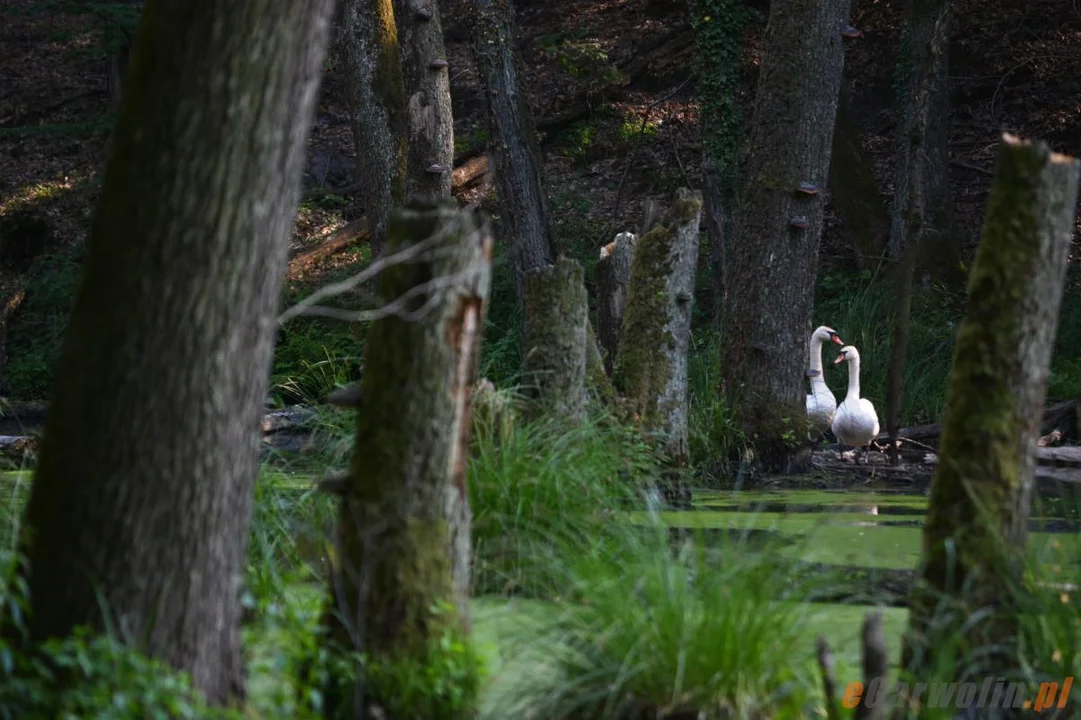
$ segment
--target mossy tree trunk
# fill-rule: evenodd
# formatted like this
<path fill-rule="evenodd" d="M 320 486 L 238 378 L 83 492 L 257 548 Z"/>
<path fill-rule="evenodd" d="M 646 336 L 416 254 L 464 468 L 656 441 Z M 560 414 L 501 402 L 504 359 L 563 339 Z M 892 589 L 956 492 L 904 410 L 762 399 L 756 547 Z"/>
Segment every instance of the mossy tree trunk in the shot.
<path fill-rule="evenodd" d="M 328 688 L 329 717 L 372 717 L 373 708 L 380 707 L 386 717 L 457 717 L 448 697 L 429 696 L 425 707 L 404 707 L 402 691 L 375 669 L 440 664 L 440 642 L 449 634 L 467 633 L 471 520 L 466 486 L 471 397 L 490 279 L 491 237 L 486 220 L 444 204 L 437 206 L 411 204 L 390 219 L 387 253 L 395 253 L 427 242 L 429 248 L 416 261 L 391 266 L 381 274 L 380 297 L 387 304 L 410 293 L 403 312 L 375 321 L 367 338 L 355 454 L 340 513 L 336 549 L 331 558 L 330 612 L 324 615 L 336 647 L 353 649 L 368 658 L 352 702 Z M 446 612 L 432 613 L 432 607 L 448 604 Z"/>
<path fill-rule="evenodd" d="M 765 49 L 741 175 L 742 183 L 732 237 L 727 248 L 724 355 L 722 365 L 727 394 L 754 449 L 757 464 L 766 471 L 798 471 L 807 463 L 804 372 L 823 215 L 823 189 L 828 177 L 835 116 L 844 63 L 841 29 L 846 25 L 851 0 L 773 0 L 765 36 Z"/>
<path fill-rule="evenodd" d="M 584 271 L 578 262 L 561 256 L 555 264 L 529 271 L 524 277 L 524 294 L 526 314 L 523 342 L 523 383 L 536 411 L 556 415 L 574 421 L 580 419 L 585 408 L 588 353 L 588 297 L 584 282 Z"/>
<path fill-rule="evenodd" d="M 603 349 L 605 373 L 611 375 L 618 350 L 622 330 L 624 313 L 631 277 L 631 272 L 637 238 L 632 232 L 618 233 L 612 242 L 602 248 L 596 267 L 598 338 Z"/>
<path fill-rule="evenodd" d="M 907 0 L 899 63 L 897 70 L 901 90 L 898 99 L 898 154 L 894 183 L 895 191 L 889 245 L 890 257 L 901 263 L 905 247 L 912 242 L 917 244 L 918 273 L 957 283 L 962 279 L 959 242 L 953 228 L 953 214 L 949 175 L 949 108 L 948 47 L 952 7 L 951 0 Z"/>
<path fill-rule="evenodd" d="M 947 102 L 945 70 L 949 25 L 950 0 L 910 0 L 901 69 L 909 69 L 899 141 L 900 152 L 897 172 L 894 210 L 889 250 L 897 263 L 894 275 L 896 285 L 895 306 L 892 322 L 891 358 L 888 372 L 886 424 L 891 443 L 891 461 L 899 462 L 896 439 L 900 426 L 910 320 L 912 287 L 918 258 L 927 238 L 936 243 L 949 243 L 949 227 L 936 227 L 934 221 L 948 216 L 943 207 L 950 205 L 948 183 L 932 176 L 946 172 L 948 162 L 947 147 L 938 147 L 946 133 L 935 125 L 945 122 L 936 116 L 943 111 L 938 104 Z"/>
<path fill-rule="evenodd" d="M 919 679 L 933 661 L 934 648 L 923 640 L 938 601 L 945 593 L 971 608 L 992 609 L 989 619 L 966 628 L 968 617 L 962 612 L 949 632 L 966 632 L 971 649 L 995 645 L 1003 650 L 984 657 L 987 674 L 1015 670 L 1017 659 L 1008 646 L 1008 638 L 1016 637 L 1016 606 L 1012 605 L 1023 582 L 1022 575 L 1035 455 L 1076 207 L 1080 162 L 1049 151 L 1042 143 L 1028 143 L 1005 135 L 998 155 L 981 242 L 969 279 L 967 313 L 958 331 L 939 452 L 940 456 L 932 484 L 923 536 L 923 561 L 910 601 L 911 615 L 902 664 Z"/>
<path fill-rule="evenodd" d="M 736 157 L 742 121 L 738 103 L 741 75 L 742 38 L 748 15 L 748 9 L 742 0 L 695 0 L 691 6 L 697 49 L 699 95 L 701 99 L 700 122 L 703 141 L 702 158 L 704 193 L 705 230 L 709 245 L 708 259 L 710 271 L 709 306 L 706 310 L 716 325 L 720 317 L 724 294 L 725 237 L 736 186 Z"/>
<path fill-rule="evenodd" d="M 137 36 L 122 107 L 89 240 L 88 257 L 56 378 L 21 542 L 30 566 L 23 569 L 31 593 L 30 642 L 66 636 L 79 624 L 118 624 L 148 652 L 185 671 L 214 704 L 244 694 L 238 579 L 243 575 L 277 309 L 308 133 L 328 38 L 332 0 L 242 0 L 229 4 L 147 1 Z"/>
<path fill-rule="evenodd" d="M 551 231 L 548 199 L 546 194 L 542 161 L 537 146 L 533 121 L 526 93 L 519 85 L 512 6 L 509 0 L 470 0 L 473 53 L 487 103 L 489 140 L 492 153 L 500 205 L 500 214 L 515 272 L 516 289 L 521 312 L 525 313 L 523 284 L 526 273 L 551 265 L 561 251 Z"/>
<path fill-rule="evenodd" d="M 694 289 L 699 243 L 699 231 L 703 202 L 701 192 L 680 189 L 665 222 L 638 239 L 625 315 L 622 338 L 614 372 L 614 384 L 622 394 L 626 410 L 649 437 L 659 443 L 675 468 L 685 467 L 688 461 L 688 357 Z"/>
<path fill-rule="evenodd" d="M 347 0 L 343 5 L 344 30 L 341 45 L 343 51 L 349 96 L 351 128 L 356 156 L 357 179 L 360 186 L 359 195 L 368 223 L 369 240 L 374 258 L 382 254 L 390 213 L 404 202 L 406 186 L 407 136 L 406 98 L 398 45 L 398 36 L 392 0 Z"/>
<path fill-rule="evenodd" d="M 879 191 L 871 161 L 863 146 L 851 99 L 850 83 L 843 83 L 840 91 L 832 144 L 829 177 L 831 199 L 843 221 L 845 234 L 851 246 L 859 269 L 871 269 L 880 261 L 887 249 L 890 232 L 890 213 Z"/>
<path fill-rule="evenodd" d="M 434 202 L 449 198 L 451 193 L 454 146 L 454 135 L 449 76 L 438 3 L 433 0 L 392 0 L 399 41 L 399 49 L 405 89 L 408 136 L 406 186 L 406 200 Z"/>

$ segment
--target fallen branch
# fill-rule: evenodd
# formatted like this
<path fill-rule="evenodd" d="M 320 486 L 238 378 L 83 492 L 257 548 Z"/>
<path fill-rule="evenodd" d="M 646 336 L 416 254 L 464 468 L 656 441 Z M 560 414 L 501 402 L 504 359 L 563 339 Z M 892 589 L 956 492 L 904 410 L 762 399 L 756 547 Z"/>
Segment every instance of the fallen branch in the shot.
<path fill-rule="evenodd" d="M 483 177 L 487 172 L 488 165 L 487 158 L 484 148 L 472 150 L 455 158 L 454 167 L 452 171 L 452 191 L 458 191 L 464 189 Z M 363 188 L 359 182 L 345 186 L 336 188 L 321 187 L 302 192 L 302 199 L 307 200 L 317 199 L 330 195 L 350 195 L 358 192 Z"/>
<path fill-rule="evenodd" d="M 289 278 L 293 278 L 298 271 L 307 269 L 314 263 L 338 252 L 353 242 L 367 240 L 369 231 L 366 218 L 359 218 L 334 231 L 327 236 L 314 248 L 302 252 L 290 259 L 288 269 Z"/>
<path fill-rule="evenodd" d="M 1044 428 L 1056 425 L 1072 411 L 1078 408 L 1081 403 L 1081 397 L 1055 404 L 1045 409 L 1041 424 Z M 898 439 L 919 441 L 924 440 L 935 440 L 941 435 L 942 427 L 940 422 L 931 424 L 902 428 L 898 432 Z M 889 439 L 888 433 L 882 432 L 875 440 L 880 443 L 887 443 Z"/>

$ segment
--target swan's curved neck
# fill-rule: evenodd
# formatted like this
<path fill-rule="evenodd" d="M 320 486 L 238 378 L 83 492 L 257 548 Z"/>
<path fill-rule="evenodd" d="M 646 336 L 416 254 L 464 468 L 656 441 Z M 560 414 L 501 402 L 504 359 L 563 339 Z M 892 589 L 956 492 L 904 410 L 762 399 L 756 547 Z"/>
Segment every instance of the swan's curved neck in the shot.
<path fill-rule="evenodd" d="M 812 337 L 810 345 L 810 369 L 819 371 L 820 375 L 817 377 L 821 378 L 823 370 L 822 357 L 822 352 L 823 340 L 817 337 Z"/>
<path fill-rule="evenodd" d="M 848 360 L 848 387 L 846 399 L 858 400 L 860 396 L 860 381 L 859 377 L 860 369 L 860 361 L 859 357 L 854 357 Z"/>

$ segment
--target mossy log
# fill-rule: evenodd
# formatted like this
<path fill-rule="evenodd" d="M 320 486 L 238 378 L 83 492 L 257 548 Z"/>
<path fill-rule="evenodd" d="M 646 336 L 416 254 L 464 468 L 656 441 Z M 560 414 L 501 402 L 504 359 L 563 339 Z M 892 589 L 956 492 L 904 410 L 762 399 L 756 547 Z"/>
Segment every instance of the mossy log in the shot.
<path fill-rule="evenodd" d="M 701 192 L 681 188 L 665 221 L 637 240 L 621 340 L 614 370 L 614 384 L 621 393 L 627 411 L 649 436 L 658 440 L 675 467 L 686 465 L 688 449 L 688 355 L 695 276 L 699 244 L 699 226 L 703 203 Z"/>
<path fill-rule="evenodd" d="M 331 554 L 330 606 L 324 617 L 337 644 L 364 653 L 372 664 L 438 663 L 439 642 L 448 633 L 467 632 L 471 522 L 466 481 L 471 398 L 490 277 L 491 237 L 487 221 L 472 213 L 458 211 L 449 203 L 434 206 L 411 204 L 393 216 L 388 229 L 388 255 L 426 242 L 431 248 L 412 262 L 390 266 L 382 273 L 379 292 L 382 303 L 403 302 L 402 312 L 375 321 L 367 338 L 362 395 L 351 478 L 344 489 L 336 543 Z M 394 707 L 395 698 L 378 695 L 395 689 L 381 686 L 364 688 L 365 706 Z M 449 603 L 449 612 L 432 613 L 432 607 Z M 335 696 L 327 702 L 347 703 L 352 701 Z M 327 716 L 340 716 L 340 705 Z"/>
<path fill-rule="evenodd" d="M 981 241 L 969 280 L 967 311 L 957 335 L 937 467 L 932 482 L 923 537 L 922 579 L 912 596 L 910 624 L 903 662 L 918 677 L 933 661 L 934 648 L 923 639 L 937 602 L 945 593 L 963 600 L 967 606 L 996 610 L 990 619 L 966 630 L 973 647 L 998 645 L 1006 654 L 986 657 L 990 672 L 1008 670 L 1015 661 L 1003 640 L 1015 636 L 1015 610 L 1011 601 L 1020 586 L 1038 436 L 1075 212 L 1080 164 L 1074 159 L 1053 153 L 1042 143 L 1029 143 L 1005 134 L 999 150 Z"/>
<path fill-rule="evenodd" d="M 524 277 L 523 290 L 526 311 L 523 362 L 523 383 L 533 411 L 554 414 L 574 421 L 580 418 L 585 408 L 588 349 L 588 298 L 584 283 L 584 270 L 578 262 L 561 256 L 553 265 L 529 271 Z"/>
<path fill-rule="evenodd" d="M 608 244 L 601 248 L 599 260 L 596 265 L 597 323 L 597 338 L 603 351 L 605 372 L 611 376 L 618 350 L 623 323 L 624 311 L 631 278 L 631 271 L 637 239 L 634 233 L 621 232 Z"/>

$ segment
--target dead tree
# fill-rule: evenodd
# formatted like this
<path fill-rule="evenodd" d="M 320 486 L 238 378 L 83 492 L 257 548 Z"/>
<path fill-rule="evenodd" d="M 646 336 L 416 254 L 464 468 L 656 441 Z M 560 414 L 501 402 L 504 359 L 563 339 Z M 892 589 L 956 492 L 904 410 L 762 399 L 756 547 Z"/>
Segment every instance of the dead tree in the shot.
<path fill-rule="evenodd" d="M 21 569 L 30 591 L 29 643 L 65 637 L 78 626 L 111 627 L 140 642 L 141 649 L 190 674 L 196 686 L 218 705 L 245 692 L 237 579 L 243 576 L 259 450 L 259 438 L 274 343 L 274 323 L 287 257 L 287 241 L 299 198 L 299 180 L 328 39 L 332 0 L 239 0 L 230 4 L 148 1 L 132 53 L 125 94 L 88 243 L 89 257 L 59 364 L 20 546 L 30 565 Z"/>
<path fill-rule="evenodd" d="M 580 264 L 571 259 L 559 258 L 553 265 L 533 270 L 526 274 L 523 290 L 526 310 L 525 329 L 523 341 L 523 381 L 527 395 L 532 399 L 535 411 L 550 413 L 575 421 L 580 418 L 585 407 L 588 352 L 588 298 L 584 282 L 584 272 Z"/>
<path fill-rule="evenodd" d="M 766 32 L 765 49 L 748 136 L 732 240 L 727 246 L 725 312 L 726 339 L 722 352 L 726 393 L 753 448 L 757 466 L 767 471 L 796 471 L 804 469 L 811 456 L 801 439 L 807 437 L 804 379 L 807 337 L 810 331 L 823 213 L 823 191 L 829 172 L 831 142 L 844 61 L 843 34 L 851 0 L 825 0 L 815 3 L 773 0 Z"/>
<path fill-rule="evenodd" d="M 695 275 L 699 244 L 699 228 L 703 203 L 701 192 L 680 189 L 665 222 L 638 239 L 632 270 L 630 289 L 626 305 L 622 337 L 614 371 L 614 384 L 622 394 L 626 410 L 650 438 L 658 442 L 675 468 L 686 466 L 688 450 L 688 356 Z"/>
<path fill-rule="evenodd" d="M 454 154 L 454 137 L 449 78 L 449 68 L 445 50 L 438 3 L 433 0 L 392 0 L 405 88 L 408 138 L 406 182 L 406 197 L 408 201 L 439 201 L 450 197 Z"/>
<path fill-rule="evenodd" d="M 631 270 L 635 252 L 636 236 L 628 231 L 617 234 L 612 242 L 602 248 L 596 267 L 596 283 L 597 299 L 598 339 L 603 350 L 605 372 L 611 376 L 618 349 L 623 322 L 624 311 L 631 278 Z"/>
<path fill-rule="evenodd" d="M 411 204 L 390 219 L 387 254 L 424 246 L 416 259 L 384 269 L 380 282 L 380 301 L 397 306 L 396 314 L 374 321 L 366 343 L 365 370 L 358 398 L 358 426 L 353 465 L 343 491 L 336 549 L 332 554 L 329 605 L 323 616 L 335 648 L 347 648 L 367 655 L 369 666 L 411 660 L 423 665 L 439 662 L 439 646 L 446 633 L 467 633 L 471 522 L 466 481 L 471 398 L 490 277 L 491 236 L 486 222 L 473 213 L 458 212 L 448 203 L 435 206 Z M 399 688 L 360 679 L 360 707 L 352 704 L 357 716 L 372 717 L 370 708 L 379 707 L 392 718 L 406 716 L 395 712 Z M 338 717 L 352 702 L 328 688 L 329 717 Z M 446 612 L 432 612 L 444 602 L 450 606 Z"/>
<path fill-rule="evenodd" d="M 398 34 L 391 0 L 347 0 L 343 5 L 343 29 L 340 45 L 345 60 L 351 127 L 356 157 L 356 174 L 359 198 L 363 207 L 373 259 L 382 255 L 390 213 L 404 202 L 406 187 L 407 139 L 406 99 L 398 43 Z"/>
<path fill-rule="evenodd" d="M 515 272 L 515 279 L 520 308 L 524 313 L 523 279 L 526 273 L 551 265 L 560 254 L 560 249 L 551 231 L 548 200 L 545 188 L 542 162 L 537 147 L 535 129 L 526 94 L 519 84 L 512 5 L 506 0 L 469 0 L 473 52 L 480 79 L 484 87 L 488 114 L 488 127 L 500 204 L 500 214 Z"/>
<path fill-rule="evenodd" d="M 924 533 L 924 555 L 917 583 L 910 599 L 910 621 L 902 664 L 919 680 L 933 661 L 934 646 L 926 640 L 930 621 L 942 596 L 952 596 L 969 608 L 990 608 L 995 612 L 988 620 L 966 628 L 955 626 L 950 631 L 966 632 L 971 648 L 1003 648 L 986 657 L 988 674 L 1009 671 L 1015 662 L 1004 640 L 1016 636 L 1016 607 L 1012 604 L 1022 583 L 1022 572 L 1038 436 L 1075 213 L 1081 162 L 1052 152 L 1042 143 L 1029 143 L 1005 134 L 1000 147 L 980 245 L 969 279 L 966 315 L 958 331 L 937 466 L 933 478 Z M 957 623 L 966 622 L 968 613 L 958 613 Z"/>

